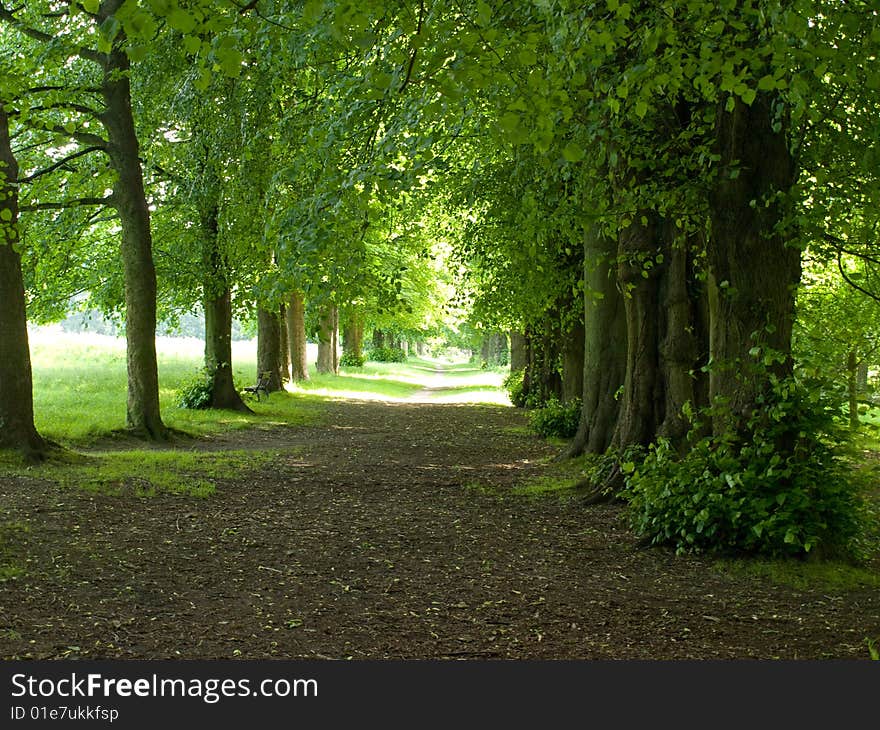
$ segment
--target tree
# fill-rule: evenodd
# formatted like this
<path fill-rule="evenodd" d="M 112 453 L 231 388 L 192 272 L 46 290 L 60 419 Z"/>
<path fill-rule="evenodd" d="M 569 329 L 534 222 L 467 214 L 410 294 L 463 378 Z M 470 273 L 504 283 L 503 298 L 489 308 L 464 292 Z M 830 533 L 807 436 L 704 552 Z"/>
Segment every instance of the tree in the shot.
<path fill-rule="evenodd" d="M 0 448 L 11 448 L 19 451 L 29 460 L 41 459 L 46 449 L 46 444 L 35 428 L 34 422 L 31 367 L 25 306 L 25 296 L 18 245 L 18 198 L 17 191 L 19 171 L 10 141 L 7 106 L 0 93 L 0 299 L 4 303 L 0 310 L 0 340 L 3 344 L 4 355 L 0 360 Z"/>

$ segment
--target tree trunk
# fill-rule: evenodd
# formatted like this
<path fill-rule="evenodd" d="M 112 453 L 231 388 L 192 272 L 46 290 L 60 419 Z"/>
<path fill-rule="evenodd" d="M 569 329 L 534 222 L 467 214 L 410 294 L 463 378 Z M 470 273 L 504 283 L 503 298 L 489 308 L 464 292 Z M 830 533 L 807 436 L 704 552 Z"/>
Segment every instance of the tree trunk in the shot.
<path fill-rule="evenodd" d="M 205 366 L 211 377 L 212 387 L 211 408 L 251 412 L 250 408 L 245 404 L 235 387 L 232 366 L 232 318 L 231 293 L 225 260 L 219 246 L 218 227 L 218 209 L 215 203 L 201 213 L 202 245 L 202 263 L 204 279 L 205 343 Z"/>
<path fill-rule="evenodd" d="M 283 382 L 288 382 L 291 378 L 291 365 L 289 341 L 288 335 L 286 307 L 282 304 L 280 307 L 279 316 L 280 352 L 281 377 Z"/>
<path fill-rule="evenodd" d="M 270 373 L 268 387 L 269 393 L 283 389 L 281 355 L 281 321 L 276 313 L 267 310 L 258 305 L 257 314 L 257 371 L 256 378 L 259 378 L 260 374 L 266 372 Z"/>
<path fill-rule="evenodd" d="M 510 336 L 510 347 L 511 351 L 510 358 L 510 366 L 511 372 L 519 371 L 525 368 L 528 362 L 526 336 L 522 332 L 511 331 Z"/>
<path fill-rule="evenodd" d="M 604 453 L 611 443 L 618 417 L 619 405 L 617 394 L 624 380 L 626 364 L 626 337 L 623 300 L 617 285 L 614 242 L 603 236 L 597 227 L 593 227 L 584 237 L 584 256 L 585 308 L 584 323 L 585 341 L 583 404 L 579 428 L 565 455 L 575 456 L 585 452 L 598 454 Z"/>
<path fill-rule="evenodd" d="M 863 397 L 867 396 L 869 392 L 868 381 L 868 362 L 863 358 L 858 362 L 857 371 L 857 391 L 859 396 Z"/>
<path fill-rule="evenodd" d="M 361 313 L 357 311 L 350 311 L 347 317 L 342 339 L 343 353 L 350 356 L 358 358 L 363 358 L 364 321 Z"/>
<path fill-rule="evenodd" d="M 372 347 L 377 350 L 386 346 L 386 336 L 384 331 L 380 329 L 374 329 L 372 335 Z"/>
<path fill-rule="evenodd" d="M 720 103 L 716 125 L 716 146 L 721 158 L 718 178 L 711 196 L 711 235 L 707 248 L 710 276 L 710 345 L 713 367 L 710 374 L 710 398 L 719 398 L 729 406 L 729 415 L 716 417 L 712 429 L 717 433 L 740 428 L 756 406 L 757 396 L 769 386 L 769 376 L 785 377 L 792 372 L 791 345 L 795 290 L 800 278 L 800 250 L 793 244 L 791 232 L 783 229 L 789 209 L 788 196 L 797 171 L 789 150 L 785 119 L 777 120 L 773 110 L 775 96 L 760 92 L 750 107 L 737 98 L 731 112 L 724 110 L 724 100 Z M 773 131 L 774 122 L 783 122 L 781 131 Z M 738 169 L 737 175 L 725 174 L 728 169 Z"/>
<path fill-rule="evenodd" d="M 156 324 L 156 277 L 152 254 L 150 215 L 145 195 L 138 143 L 131 108 L 128 58 L 123 49 L 124 41 L 119 35 L 112 51 L 107 57 L 101 89 L 106 108 L 100 117 L 108 136 L 107 150 L 112 168 L 116 174 L 113 197 L 120 219 L 122 231 L 121 251 L 125 284 L 125 309 L 128 382 L 127 425 L 135 434 L 152 439 L 165 439 L 167 431 L 160 414 L 157 359 L 155 342 Z M 109 3 L 115 8 L 119 3 Z"/>
<path fill-rule="evenodd" d="M 685 404 L 689 402 L 694 411 L 708 405 L 708 381 L 701 369 L 708 361 L 708 328 L 705 312 L 707 305 L 703 288 L 697 282 L 693 274 L 692 256 L 693 246 L 668 223 L 667 236 L 672 245 L 667 248 L 665 255 L 667 263 L 660 287 L 661 338 L 659 351 L 663 396 L 663 419 L 657 434 L 668 439 L 679 448 L 683 448 L 691 422 L 684 412 Z"/>
<path fill-rule="evenodd" d="M 333 373 L 338 375 L 339 369 L 339 309 L 335 305 L 332 307 L 331 352 Z"/>
<path fill-rule="evenodd" d="M 322 310 L 320 320 L 318 354 L 316 366 L 319 374 L 338 374 L 338 370 L 336 353 L 337 347 L 337 330 L 336 325 L 338 314 L 338 309 L 331 305 Z"/>
<path fill-rule="evenodd" d="M 564 338 L 562 346 L 563 369 L 562 378 L 562 400 L 566 403 L 583 397 L 584 375 L 584 344 L 585 336 L 583 320 L 579 316 L 578 320 Z"/>
<path fill-rule="evenodd" d="M 294 382 L 305 381 L 309 380 L 307 352 L 307 343 L 305 327 L 305 308 L 303 295 L 298 292 L 294 292 L 291 297 L 286 310 L 286 324 L 291 366 L 291 377 Z"/>
<path fill-rule="evenodd" d="M 0 341 L 3 351 L 0 361 L 0 448 L 16 449 L 29 461 L 41 460 L 46 450 L 46 444 L 34 426 L 32 375 L 26 317 L 26 304 L 18 242 L 18 194 L 17 190 L 18 166 L 10 142 L 7 112 L 0 100 L 0 303 Z"/>
<path fill-rule="evenodd" d="M 659 314 L 658 299 L 659 283 L 665 263 L 645 268 L 645 263 L 657 253 L 656 223 L 650 222 L 646 225 L 636 221 L 619 233 L 618 258 L 618 278 L 621 288 L 625 291 L 624 306 L 626 329 L 626 365 L 618 419 L 613 442 L 614 448 L 621 449 L 635 445 L 646 445 L 652 441 L 663 418 L 659 365 Z"/>

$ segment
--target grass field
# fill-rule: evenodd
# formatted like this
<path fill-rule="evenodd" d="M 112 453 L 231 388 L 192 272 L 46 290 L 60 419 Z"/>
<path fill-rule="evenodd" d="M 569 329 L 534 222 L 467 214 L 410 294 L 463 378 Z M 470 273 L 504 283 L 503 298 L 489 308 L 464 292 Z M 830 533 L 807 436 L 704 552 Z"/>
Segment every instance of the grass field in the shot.
<path fill-rule="evenodd" d="M 203 343 L 191 338 L 157 338 L 161 409 L 166 426 L 196 435 L 252 425 L 297 424 L 310 422 L 316 413 L 316 401 L 325 397 L 377 400 L 423 400 L 442 402 L 509 404 L 500 386 L 504 373 L 497 370 L 482 370 L 467 364 L 414 359 L 406 363 L 368 363 L 362 368 L 341 368 L 339 376 L 317 374 L 312 363 L 310 381 L 289 386 L 286 393 L 275 394 L 259 402 L 250 397 L 247 402 L 256 414 L 189 410 L 178 407 L 179 389 L 196 378 L 203 363 Z M 35 421 L 42 436 L 66 445 L 85 444 L 125 428 L 126 365 L 124 340 L 100 335 L 64 333 L 55 328 L 38 328 L 31 333 L 31 350 L 34 379 Z M 255 383 L 256 363 L 256 341 L 233 342 L 233 370 L 238 387 Z M 310 346 L 309 361 L 314 363 L 316 346 Z"/>

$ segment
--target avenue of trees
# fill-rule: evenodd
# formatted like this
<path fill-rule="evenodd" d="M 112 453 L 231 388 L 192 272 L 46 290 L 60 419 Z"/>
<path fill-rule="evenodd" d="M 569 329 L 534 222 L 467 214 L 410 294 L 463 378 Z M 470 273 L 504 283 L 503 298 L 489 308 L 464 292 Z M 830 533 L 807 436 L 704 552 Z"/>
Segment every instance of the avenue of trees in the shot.
<path fill-rule="evenodd" d="M 440 332 L 450 309 L 466 312 L 468 331 L 481 336 L 483 361 L 510 361 L 531 404 L 580 401 L 580 426 L 565 455 L 595 455 L 594 498 L 628 497 L 647 540 L 683 548 L 714 547 L 800 553 L 847 544 L 857 529 L 851 477 L 839 455 L 841 418 L 855 427 L 878 345 L 880 141 L 880 14 L 861 0 L 504 1 L 500 0 L 306 0 L 99 0 L 0 3 L 0 342 L 0 444 L 39 459 L 48 447 L 34 428 L 26 322 L 61 319 L 72 296 L 124 317 L 128 357 L 127 425 L 144 439 L 168 438 L 159 407 L 155 342 L 156 320 L 200 306 L 206 315 L 205 357 L 214 407 L 245 409 L 232 378 L 231 325 L 236 312 L 258 321 L 260 371 L 271 371 L 274 389 L 286 378 L 306 379 L 305 338 L 319 339 L 319 371 L 337 371 L 336 340 L 354 364 L 367 346 L 399 346 Z"/>

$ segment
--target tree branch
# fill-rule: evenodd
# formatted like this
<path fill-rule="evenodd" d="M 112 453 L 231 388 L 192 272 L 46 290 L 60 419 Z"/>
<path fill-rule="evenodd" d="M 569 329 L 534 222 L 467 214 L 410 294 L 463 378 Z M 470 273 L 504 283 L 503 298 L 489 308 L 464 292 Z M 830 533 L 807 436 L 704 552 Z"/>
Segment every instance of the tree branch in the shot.
<path fill-rule="evenodd" d="M 46 125 L 45 129 L 60 135 L 71 137 L 82 144 L 95 147 L 102 150 L 106 150 L 108 142 L 98 135 L 82 132 L 70 132 L 60 125 Z"/>
<path fill-rule="evenodd" d="M 19 210 L 23 212 L 29 212 L 43 210 L 56 210 L 65 209 L 83 206 L 108 205 L 112 206 L 115 201 L 114 196 L 112 196 L 73 199 L 65 201 L 50 202 L 29 204 L 20 206 Z"/>
<path fill-rule="evenodd" d="M 880 302 L 880 296 L 877 295 L 869 291 L 853 281 L 846 272 L 842 264 L 841 254 L 839 252 L 837 258 L 838 268 L 840 273 L 845 282 L 858 291 L 875 301 Z"/>
<path fill-rule="evenodd" d="M 101 147 L 89 147 L 71 154 L 55 163 L 47 168 L 38 171 L 28 176 L 17 180 L 18 184 L 26 184 L 61 167 L 67 163 L 73 160 L 95 151 L 102 151 Z"/>
<path fill-rule="evenodd" d="M 0 2 L 0 20 L 4 20 L 21 33 L 29 37 L 42 43 L 52 43 L 58 40 L 56 36 L 26 25 Z M 73 47 L 72 52 L 84 59 L 95 63 L 101 66 L 105 64 L 105 59 L 103 55 L 92 49 L 81 47 Z"/>
<path fill-rule="evenodd" d="M 418 47 L 414 46 L 411 55 L 404 80 L 398 90 L 398 93 L 402 93 L 405 90 L 411 79 L 412 74 L 418 51 Z M 425 7 L 424 0 L 420 0 L 419 15 L 415 35 L 418 36 L 422 30 L 425 11 Z"/>

